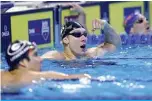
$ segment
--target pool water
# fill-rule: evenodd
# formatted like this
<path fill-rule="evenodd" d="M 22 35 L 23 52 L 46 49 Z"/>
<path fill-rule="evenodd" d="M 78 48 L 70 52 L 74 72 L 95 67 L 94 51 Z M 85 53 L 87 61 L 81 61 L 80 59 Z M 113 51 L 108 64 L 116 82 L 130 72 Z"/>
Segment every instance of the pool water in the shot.
<path fill-rule="evenodd" d="M 101 57 L 96 57 L 95 59 L 79 60 L 68 62 L 64 61 L 46 60 L 42 62 L 42 71 L 47 71 L 51 70 L 71 74 L 88 73 L 89 74 L 93 77 L 91 80 L 82 78 L 83 79 L 73 80 L 47 80 L 43 79 L 37 82 L 35 82 L 27 87 L 23 88 L 19 93 L 12 94 L 8 93 L 3 93 L 1 97 L 3 98 L 1 99 L 152 99 L 152 46 L 150 45 L 133 45 L 131 46 L 124 46 L 120 49 L 114 53 L 106 54 L 105 56 Z M 3 53 L 2 55 L 2 69 L 7 69 L 7 65 L 4 58 Z M 50 48 L 45 48 L 38 51 L 39 55 L 41 55 L 46 52 L 52 49 Z M 63 49 L 58 49 L 61 50 Z"/>

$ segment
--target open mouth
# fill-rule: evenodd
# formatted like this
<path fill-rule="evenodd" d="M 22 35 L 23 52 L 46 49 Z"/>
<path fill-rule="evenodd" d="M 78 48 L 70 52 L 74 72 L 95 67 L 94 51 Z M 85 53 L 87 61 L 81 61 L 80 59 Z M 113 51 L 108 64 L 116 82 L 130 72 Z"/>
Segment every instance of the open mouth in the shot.
<path fill-rule="evenodd" d="M 80 48 L 85 49 L 86 47 L 85 43 L 84 45 L 80 46 Z"/>

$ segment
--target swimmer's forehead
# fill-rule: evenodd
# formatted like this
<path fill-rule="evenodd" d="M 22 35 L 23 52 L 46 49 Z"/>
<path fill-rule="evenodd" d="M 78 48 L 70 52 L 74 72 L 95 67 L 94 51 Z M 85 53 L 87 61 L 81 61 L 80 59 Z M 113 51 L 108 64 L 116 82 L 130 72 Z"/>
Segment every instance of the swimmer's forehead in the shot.
<path fill-rule="evenodd" d="M 70 32 L 70 33 L 77 32 L 82 32 L 87 31 L 83 28 L 75 28 L 71 31 Z"/>

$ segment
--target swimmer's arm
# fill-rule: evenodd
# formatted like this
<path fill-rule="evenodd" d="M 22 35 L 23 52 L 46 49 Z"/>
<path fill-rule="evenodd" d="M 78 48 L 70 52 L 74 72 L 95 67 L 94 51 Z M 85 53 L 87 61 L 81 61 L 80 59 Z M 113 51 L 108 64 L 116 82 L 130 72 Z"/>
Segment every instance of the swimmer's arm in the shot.
<path fill-rule="evenodd" d="M 50 71 L 46 71 L 48 72 L 40 72 L 36 75 L 39 75 L 37 76 L 41 78 L 52 79 L 56 79 L 60 80 L 67 79 L 74 79 L 84 78 L 88 77 L 86 78 L 91 78 L 89 75 L 85 74 L 74 74 L 70 75 L 58 72 Z"/>
<path fill-rule="evenodd" d="M 87 31 L 86 22 L 86 16 L 85 12 L 81 12 L 83 13 L 79 13 L 78 16 L 77 21 L 84 26 L 84 27 Z"/>
<path fill-rule="evenodd" d="M 104 26 L 103 30 L 105 35 L 105 45 L 104 43 L 105 48 L 112 47 L 114 46 L 112 46 L 113 45 L 116 47 L 119 47 L 121 44 L 121 39 L 118 33 L 113 29 L 111 25 L 107 23 L 108 22 L 104 20 L 100 20 L 104 22 Z M 112 44 L 112 45 L 109 45 L 111 44 Z"/>
<path fill-rule="evenodd" d="M 100 23 L 100 26 L 95 26 L 97 25 L 93 26 L 98 29 L 98 28 L 102 28 L 104 32 L 105 36 L 105 42 L 101 44 L 100 44 L 96 47 L 90 48 L 87 50 L 86 55 L 89 57 L 102 56 L 106 53 L 109 52 L 113 52 L 118 47 L 121 45 L 121 41 L 120 37 L 116 32 L 105 20 L 96 19 L 93 21 Z"/>
<path fill-rule="evenodd" d="M 77 13 L 78 11 L 78 18 L 75 20 L 78 22 L 82 25 L 83 25 L 83 26 L 86 30 L 88 33 L 88 30 L 86 26 L 86 13 L 84 11 L 83 7 L 79 6 L 81 5 L 76 5 L 76 6 L 78 10 Z"/>
<path fill-rule="evenodd" d="M 96 56 L 100 55 L 100 51 L 101 53 L 103 50 L 104 53 L 108 52 L 112 52 L 116 50 L 116 48 L 117 48 L 121 45 L 121 41 L 120 37 L 117 32 L 113 29 L 111 25 L 107 23 L 108 22 L 104 20 L 100 20 L 100 22 L 102 26 L 101 28 L 103 29 L 105 36 L 105 42 L 101 44 L 99 44 L 96 48 L 94 52 L 96 53 L 95 57 Z M 99 21 L 98 19 L 97 21 Z"/>

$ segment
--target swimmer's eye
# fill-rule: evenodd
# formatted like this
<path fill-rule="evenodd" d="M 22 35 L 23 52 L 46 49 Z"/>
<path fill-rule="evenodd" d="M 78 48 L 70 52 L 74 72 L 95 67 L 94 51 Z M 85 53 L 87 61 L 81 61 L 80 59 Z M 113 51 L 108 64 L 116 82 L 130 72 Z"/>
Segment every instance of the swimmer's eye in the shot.
<path fill-rule="evenodd" d="M 87 32 L 82 32 L 84 33 L 79 32 L 76 32 L 68 34 L 78 38 L 82 36 L 83 34 L 86 38 L 87 36 Z"/>
<path fill-rule="evenodd" d="M 134 23 L 136 23 L 140 24 L 144 22 L 144 20 L 145 19 L 141 18 L 139 19 Z"/>

